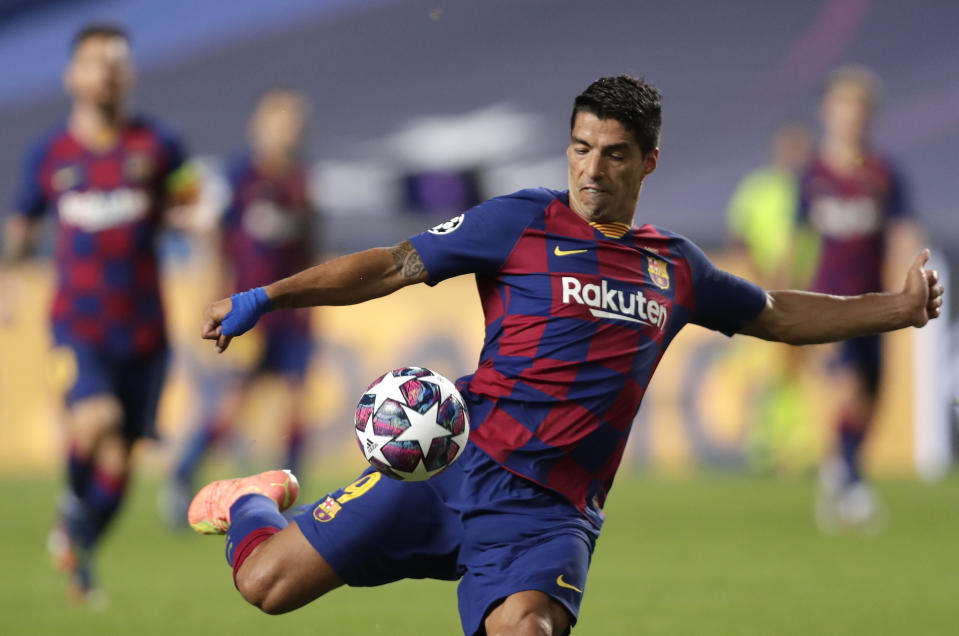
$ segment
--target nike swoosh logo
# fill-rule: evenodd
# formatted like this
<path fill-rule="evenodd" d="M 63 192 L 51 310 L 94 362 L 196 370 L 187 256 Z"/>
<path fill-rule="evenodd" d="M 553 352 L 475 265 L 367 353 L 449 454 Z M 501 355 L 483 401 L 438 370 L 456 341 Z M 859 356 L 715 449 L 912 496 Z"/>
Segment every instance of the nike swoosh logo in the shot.
<path fill-rule="evenodd" d="M 563 250 L 556 246 L 553 253 L 557 256 L 562 256 L 581 253 L 584 253 L 588 251 L 587 249 L 573 250 Z"/>
<path fill-rule="evenodd" d="M 563 580 L 563 576 L 561 573 L 556 580 L 557 585 L 563 588 L 570 589 L 582 594 L 582 590 L 568 583 Z"/>

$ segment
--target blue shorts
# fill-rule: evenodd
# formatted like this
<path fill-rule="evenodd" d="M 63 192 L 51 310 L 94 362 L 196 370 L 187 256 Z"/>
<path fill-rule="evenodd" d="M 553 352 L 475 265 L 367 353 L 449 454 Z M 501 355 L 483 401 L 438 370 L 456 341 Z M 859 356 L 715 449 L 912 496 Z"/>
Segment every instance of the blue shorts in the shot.
<path fill-rule="evenodd" d="M 881 371 L 881 338 L 877 334 L 853 339 L 842 342 L 835 360 L 835 366 L 851 369 L 861 377 L 867 389 L 874 395 L 878 393 Z"/>
<path fill-rule="evenodd" d="M 345 582 L 352 586 L 373 586 L 405 578 L 460 579 L 458 595 L 462 627 L 466 635 L 484 634 L 484 618 L 506 597 L 524 590 L 540 590 L 562 604 L 576 623 L 591 558 L 599 532 L 573 505 L 562 497 L 504 469 L 472 443 L 448 470 L 426 482 L 399 482 L 368 468 L 357 481 L 302 509 L 295 519 L 303 534 Z"/>
<path fill-rule="evenodd" d="M 148 355 L 116 357 L 84 343 L 68 343 L 63 345 L 72 351 L 76 365 L 76 380 L 65 396 L 68 407 L 84 399 L 103 394 L 111 395 L 119 401 L 123 409 L 124 416 L 122 432 L 125 438 L 131 441 L 144 437 L 156 438 L 156 415 L 168 366 L 169 354 L 166 347 Z"/>
<path fill-rule="evenodd" d="M 275 373 L 296 381 L 302 381 L 306 374 L 314 349 L 314 344 L 310 334 L 306 334 L 283 332 L 273 332 L 267 331 L 264 338 L 264 347 L 260 358 L 253 370 L 254 373 Z"/>

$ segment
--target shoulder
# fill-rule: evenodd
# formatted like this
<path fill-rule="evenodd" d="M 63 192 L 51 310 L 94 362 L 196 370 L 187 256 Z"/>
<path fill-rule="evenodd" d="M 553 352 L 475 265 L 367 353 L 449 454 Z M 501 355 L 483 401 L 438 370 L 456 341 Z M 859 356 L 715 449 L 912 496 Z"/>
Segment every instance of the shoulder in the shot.
<path fill-rule="evenodd" d="M 674 266 L 686 267 L 696 275 L 711 264 L 704 251 L 695 243 L 685 236 L 658 226 L 647 224 L 634 230 L 634 235 L 640 247 L 657 254 L 662 258 L 670 259 Z"/>
<path fill-rule="evenodd" d="M 247 177 L 253 169 L 253 161 L 248 149 L 244 149 L 233 154 L 227 163 L 226 168 L 226 174 L 231 183 L 236 183 Z"/>
<path fill-rule="evenodd" d="M 56 145 L 62 141 L 68 139 L 66 121 L 64 120 L 48 128 L 37 135 L 27 144 L 24 156 L 29 163 L 36 163 L 42 161 L 46 156 L 55 150 Z"/>
<path fill-rule="evenodd" d="M 880 176 L 890 181 L 901 181 L 902 171 L 900 164 L 897 159 L 885 153 L 879 152 L 875 152 L 867 159 L 867 166 L 874 172 Z"/>
<path fill-rule="evenodd" d="M 564 193 L 544 188 L 529 188 L 492 198 L 476 207 L 489 206 L 508 207 L 513 209 L 532 213 L 543 212 L 553 201 L 558 199 L 562 200 Z"/>
<path fill-rule="evenodd" d="M 651 244 L 655 252 L 657 242 L 661 249 L 666 249 L 670 251 L 678 251 L 684 254 L 686 250 L 693 248 L 702 251 L 692 241 L 683 235 L 655 225 L 650 224 L 646 224 L 634 229 L 634 235 L 639 242 Z"/>
<path fill-rule="evenodd" d="M 128 130 L 135 133 L 144 133 L 156 138 L 163 148 L 181 153 L 184 145 L 182 133 L 178 126 L 169 121 L 137 112 L 129 121 Z"/>

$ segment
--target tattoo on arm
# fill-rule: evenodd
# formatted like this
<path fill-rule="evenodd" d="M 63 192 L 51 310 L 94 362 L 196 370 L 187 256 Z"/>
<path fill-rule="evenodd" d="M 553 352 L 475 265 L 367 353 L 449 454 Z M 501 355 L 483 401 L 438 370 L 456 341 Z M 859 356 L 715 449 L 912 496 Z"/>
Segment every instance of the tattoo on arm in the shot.
<path fill-rule="evenodd" d="M 418 253 L 408 239 L 392 247 L 392 252 L 397 271 L 399 271 L 404 278 L 417 278 L 426 270 Z"/>

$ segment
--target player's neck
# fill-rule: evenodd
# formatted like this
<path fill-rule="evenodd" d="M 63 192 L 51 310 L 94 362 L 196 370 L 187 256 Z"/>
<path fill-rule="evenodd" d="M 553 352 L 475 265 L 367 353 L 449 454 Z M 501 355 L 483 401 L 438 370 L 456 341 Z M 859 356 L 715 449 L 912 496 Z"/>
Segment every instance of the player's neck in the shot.
<path fill-rule="evenodd" d="M 126 113 L 122 105 L 107 107 L 90 103 L 78 102 L 73 105 L 68 124 L 70 132 L 82 145 L 95 150 L 105 150 L 114 146 L 126 119 Z"/>
<path fill-rule="evenodd" d="M 296 158 L 294 154 L 288 153 L 271 153 L 259 152 L 254 154 L 254 160 L 258 168 L 267 174 L 276 175 L 281 175 L 290 171 L 296 164 Z"/>
<path fill-rule="evenodd" d="M 862 143 L 853 143 L 840 140 L 831 140 L 827 139 L 822 143 L 820 154 L 826 165 L 840 173 L 846 173 L 856 171 L 862 164 L 867 151 Z"/>

